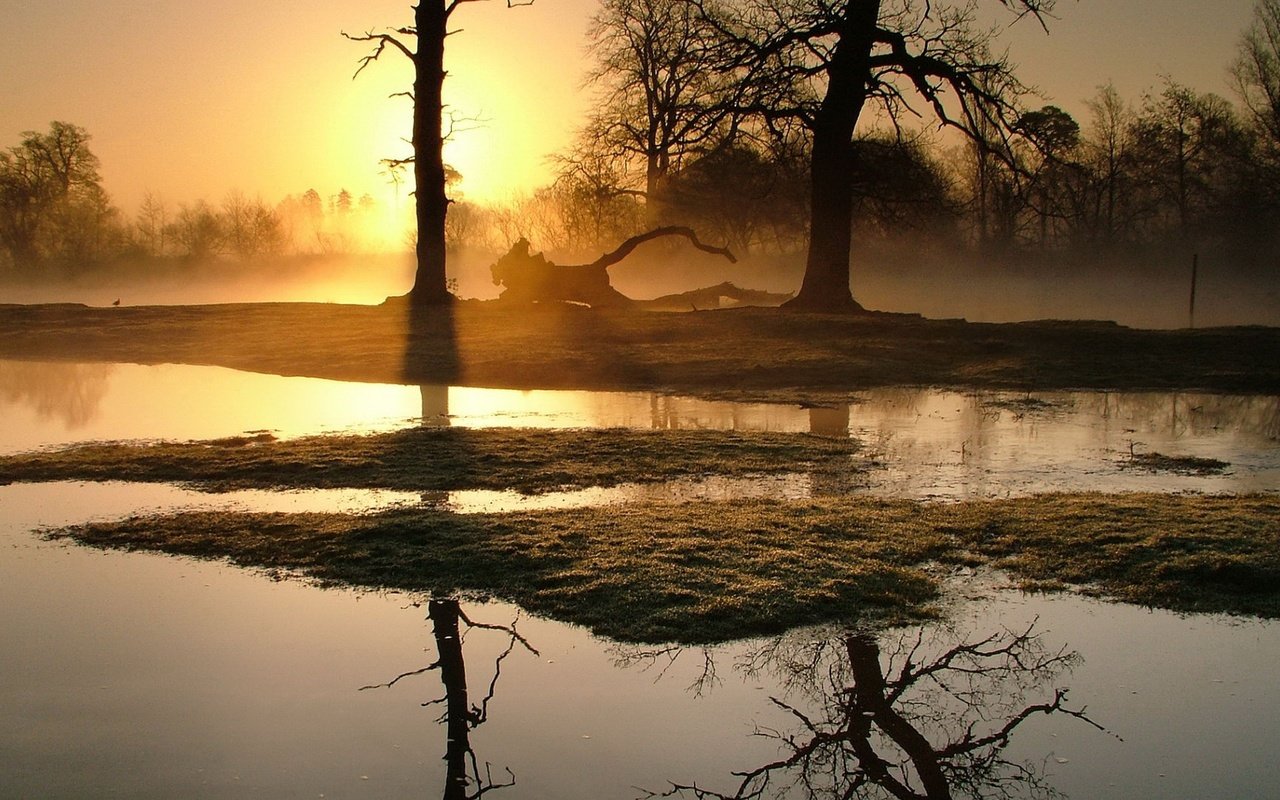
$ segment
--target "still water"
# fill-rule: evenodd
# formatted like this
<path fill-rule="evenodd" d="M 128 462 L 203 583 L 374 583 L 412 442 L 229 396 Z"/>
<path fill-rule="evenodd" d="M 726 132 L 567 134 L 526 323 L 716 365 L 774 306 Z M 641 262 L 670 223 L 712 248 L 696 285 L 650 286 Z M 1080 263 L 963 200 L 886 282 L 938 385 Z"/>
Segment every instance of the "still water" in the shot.
<path fill-rule="evenodd" d="M 1186 617 L 1065 597 L 1027 597 L 982 574 L 958 585 L 952 624 L 858 639 L 840 630 L 807 630 L 702 650 L 622 646 L 500 604 L 429 604 L 426 598 L 320 589 L 218 564 L 147 554 L 108 553 L 41 541 L 33 529 L 137 512 L 234 501 L 252 507 L 357 509 L 401 500 L 358 493 L 249 493 L 212 497 L 170 486 L 57 483 L 0 488 L 0 797 L 454 797 L 449 771 L 459 769 L 504 797 L 631 799 L 689 784 L 733 795 L 744 773 L 787 758 L 795 765 L 770 773 L 767 795 L 808 796 L 805 785 L 840 792 L 848 775 L 828 768 L 858 748 L 947 777 L 954 793 L 1038 796 L 1048 787 L 1078 798 L 1269 797 L 1280 795 L 1280 680 L 1280 626 L 1208 616 Z M 1015 395 L 898 390 L 869 392 L 831 410 L 728 404 L 637 394 L 498 392 L 460 388 L 353 385 L 198 367 L 0 363 L 0 453 L 94 439 L 206 438 L 267 429 L 284 436 L 339 430 L 385 430 L 409 424 L 545 426 L 725 427 L 854 435 L 874 462 L 867 490 L 941 499 L 1080 487 L 1234 491 L 1277 489 L 1277 399 L 1090 393 Z M 1032 625 L 1041 637 L 1017 651 L 1022 669 L 996 659 L 945 679 L 897 681 L 892 726 L 849 701 L 851 687 L 896 681 L 906 647 L 919 667 L 933 664 L 957 646 L 994 636 L 992 651 Z M 964 730 L 991 733 L 1038 704 L 1049 703 L 1067 687 L 1063 710 L 1086 709 L 1091 723 L 1064 713 L 1032 714 L 1014 729 L 1007 749 L 968 753 L 1014 764 L 984 775 L 959 753 Z M 1130 448 L 1218 458 L 1232 464 L 1221 476 L 1144 473 L 1124 465 Z M 815 747 L 802 759 L 786 742 L 815 743 L 802 718 L 819 731 L 845 731 L 844 749 Z M 470 716 L 460 730 L 436 722 L 463 687 Z M 817 490 L 802 476 L 787 476 L 766 491 L 797 495 Z M 889 796 L 889 784 L 866 777 L 865 796 Z M 912 751 L 906 731 L 917 731 L 932 749 Z M 732 495 L 745 486 L 704 488 Z"/>
<path fill-rule="evenodd" d="M 1237 492 L 1272 491 L 1280 487 L 1280 397 L 1169 393 L 1104 392 L 972 393 L 905 388 L 871 389 L 831 408 L 720 402 L 647 393 L 497 390 L 461 387 L 366 384 L 252 374 L 219 368 L 173 365 L 151 366 L 0 361 L 0 453 L 102 439 L 205 439 L 266 430 L 282 438 L 322 432 L 391 430 L 410 425 L 557 427 L 703 428 L 804 432 L 854 437 L 863 444 L 866 489 L 892 496 L 944 499 L 1021 494 L 1053 490 L 1116 490 Z M 776 485 L 757 489 L 732 481 L 723 487 L 693 485 L 588 493 L 587 497 L 543 499 L 537 503 L 613 502 L 633 492 L 719 496 L 742 491 L 777 492 Z M 1219 474 L 1193 475 L 1137 469 L 1132 454 L 1154 453 L 1219 459 L 1230 465 Z M 516 499 L 459 493 L 460 506 L 494 508 Z M 781 491 L 792 496 L 811 490 L 798 475 Z"/>

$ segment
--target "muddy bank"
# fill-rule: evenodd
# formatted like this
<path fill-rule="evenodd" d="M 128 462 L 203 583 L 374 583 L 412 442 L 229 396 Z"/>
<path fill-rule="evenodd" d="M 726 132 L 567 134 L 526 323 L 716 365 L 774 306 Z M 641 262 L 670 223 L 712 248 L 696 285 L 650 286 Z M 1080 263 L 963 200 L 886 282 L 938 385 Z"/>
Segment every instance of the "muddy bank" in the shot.
<path fill-rule="evenodd" d="M 708 396 L 799 400 L 825 398 L 870 387 L 896 385 L 1019 389 L 1174 389 L 1266 394 L 1280 392 L 1280 328 L 1230 328 L 1184 331 L 1143 331 L 1099 322 L 980 324 L 897 315 L 837 316 L 792 314 L 768 308 L 682 313 L 607 311 L 560 304 L 512 308 L 474 301 L 417 314 L 400 302 L 377 306 L 285 304 L 96 308 L 72 305 L 0 306 L 0 358 L 203 364 L 267 373 L 389 383 L 439 383 L 495 387 L 659 390 Z"/>

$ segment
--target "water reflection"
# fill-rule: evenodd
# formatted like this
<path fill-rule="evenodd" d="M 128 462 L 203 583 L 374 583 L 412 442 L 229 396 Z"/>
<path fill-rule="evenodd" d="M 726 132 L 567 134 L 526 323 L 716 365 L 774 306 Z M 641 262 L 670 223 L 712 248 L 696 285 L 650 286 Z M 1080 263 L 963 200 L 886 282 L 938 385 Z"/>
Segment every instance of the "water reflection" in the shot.
<path fill-rule="evenodd" d="M 421 397 L 421 424 L 425 427 L 449 427 L 451 423 L 449 411 L 449 387 L 442 385 L 420 385 L 419 389 Z"/>
<path fill-rule="evenodd" d="M 6 361 L 0 360 L 0 400 L 4 404 L 29 407 L 40 420 L 56 421 L 68 429 L 82 428 L 98 415 L 101 403 L 108 390 L 108 382 L 114 368 L 111 364 L 85 364 L 73 363 Z"/>
<path fill-rule="evenodd" d="M 1254 492 L 1280 487 L 1280 397 L 1154 392 L 959 392 L 900 387 L 867 390 L 851 401 L 817 406 L 722 402 L 638 392 L 516 391 L 437 385 L 379 385 L 257 375 L 216 368 L 181 366 L 30 364 L 0 361 L 0 415 L 14 423 L 0 428 L 0 453 L 99 438 L 209 439 L 267 430 L 282 438 L 332 431 L 391 431 L 410 425 L 543 428 L 610 427 L 800 432 L 857 438 L 868 460 L 878 465 L 858 488 L 885 495 L 933 499 L 993 497 L 1049 491 L 1100 490 Z M 1126 469 L 1130 452 L 1217 459 L 1230 465 L 1223 475 L 1194 476 Z M 848 484 L 812 487 L 814 492 L 849 490 Z"/>
<path fill-rule="evenodd" d="M 960 639 L 940 628 L 901 632 L 882 640 L 868 632 L 849 632 L 829 638 L 781 637 L 744 652 L 737 666 L 745 675 L 775 684 L 785 691 L 770 701 L 790 717 L 790 729 L 757 729 L 756 734 L 778 742 L 778 757 L 759 766 L 734 773 L 740 782 L 727 794 L 692 783 L 672 782 L 670 790 L 649 797 L 742 798 L 785 797 L 830 798 L 913 798 L 937 800 L 954 797 L 1040 797 L 1057 795 L 1039 765 L 1005 756 L 1015 733 L 1032 717 L 1063 714 L 1102 730 L 1082 709 L 1068 705 L 1066 689 L 1052 687 L 1081 660 L 1073 650 L 1048 648 L 1033 624 L 1019 631 L 1004 629 L 980 638 Z M 702 671 L 714 677 L 713 667 Z"/>
<path fill-rule="evenodd" d="M 430 599 L 427 604 L 437 656 L 436 660 L 426 667 L 403 673 L 386 683 L 362 687 L 362 690 L 390 688 L 402 680 L 438 670 L 444 693 L 442 697 L 423 703 L 423 706 L 444 706 L 444 711 L 437 721 L 446 726 L 446 773 L 442 800 L 472 800 L 495 790 L 514 786 L 517 778 L 509 768 L 504 768 L 504 777 L 495 780 L 491 763 L 486 762 L 483 771 L 471 743 L 471 732 L 488 720 L 489 704 L 494 699 L 504 660 L 519 646 L 536 657 L 539 653 L 516 629 L 515 621 L 507 626 L 473 622 L 462 610 L 457 599 Z M 465 625 L 467 631 L 478 629 L 505 633 L 509 640 L 505 648 L 496 658 L 486 693 L 477 706 L 470 699 L 463 647 L 465 634 L 460 625 Z"/>

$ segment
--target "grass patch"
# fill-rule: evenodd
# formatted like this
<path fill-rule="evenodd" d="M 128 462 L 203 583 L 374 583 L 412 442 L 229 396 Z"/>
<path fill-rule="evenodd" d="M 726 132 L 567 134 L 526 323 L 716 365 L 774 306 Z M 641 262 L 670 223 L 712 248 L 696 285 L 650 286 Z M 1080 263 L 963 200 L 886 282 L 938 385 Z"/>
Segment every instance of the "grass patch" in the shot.
<path fill-rule="evenodd" d="M 846 476 L 858 469 L 852 458 L 858 447 L 855 440 L 793 434 L 718 431 L 572 430 L 411 428 L 375 435 L 322 435 L 282 441 L 262 435 L 183 443 L 95 443 L 0 458 L 0 482 L 64 480 L 117 480 L 182 483 L 212 492 L 254 488 L 371 488 L 416 491 L 442 491 L 472 489 L 510 489 L 524 493 L 712 475 L 735 477 L 804 471 Z"/>
<path fill-rule="evenodd" d="M 468 596 L 493 596 L 623 641 L 711 642 L 777 632 L 802 624 L 928 617 L 942 587 L 925 567 L 931 563 L 992 564 L 1039 588 L 1068 586 L 1129 602 L 1183 611 L 1218 611 L 1280 618 L 1280 497 L 1217 497 L 1152 494 L 1108 495 L 1081 493 L 943 504 L 842 497 L 795 503 L 756 500 L 463 516 L 422 509 L 398 509 L 372 515 L 191 513 L 76 526 L 51 533 L 91 545 L 156 550 L 202 557 L 227 558 L 240 565 L 294 571 L 326 582 Z"/>
<path fill-rule="evenodd" d="M 1124 468 L 1144 470 L 1151 472 L 1169 472 L 1177 474 L 1203 476 L 1221 474 L 1231 465 L 1227 462 L 1216 459 L 1190 456 L 1174 456 L 1153 452 L 1135 453 L 1122 463 Z"/>

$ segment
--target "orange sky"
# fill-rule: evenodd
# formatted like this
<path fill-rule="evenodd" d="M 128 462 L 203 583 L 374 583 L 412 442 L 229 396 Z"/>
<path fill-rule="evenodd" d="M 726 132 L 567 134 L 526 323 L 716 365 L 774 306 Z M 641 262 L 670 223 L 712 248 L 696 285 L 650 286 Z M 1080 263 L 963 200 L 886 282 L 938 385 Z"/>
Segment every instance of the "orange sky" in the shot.
<path fill-rule="evenodd" d="M 380 157 L 404 154 L 409 122 L 409 102 L 386 97 L 409 86 L 408 62 L 389 53 L 354 81 L 350 79 L 365 46 L 344 40 L 339 34 L 411 22 L 409 0 L 314 0 L 310 2 L 227 0 L 207 4 L 178 0 L 1 0 L 4 10 L 0 42 L 0 148 L 16 144 L 21 130 L 44 129 L 54 118 L 80 124 L 91 132 L 108 190 L 119 205 L 130 211 L 147 190 L 175 204 L 201 198 L 217 201 L 234 189 L 273 202 L 312 187 L 327 197 L 343 188 L 393 204 L 394 190 L 378 173 Z M 581 89 L 586 23 L 598 0 L 537 0 L 533 6 L 509 9 L 497 1 L 464 5 L 455 16 L 461 32 L 449 39 L 447 96 L 459 112 L 488 120 L 450 145 L 445 157 L 463 173 L 462 193 L 475 200 L 495 200 L 547 181 L 546 155 L 568 146 L 586 99 Z M 1231 96 L 1226 71 L 1251 12 L 1252 0 L 1126 0 L 1059 0 L 1059 18 L 1048 37 L 1032 25 L 1021 25 L 1006 38 L 1026 80 L 1043 88 L 1054 102 L 1083 117 L 1081 100 L 1109 78 L 1133 101 L 1166 74 L 1195 88 Z"/>

